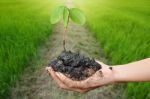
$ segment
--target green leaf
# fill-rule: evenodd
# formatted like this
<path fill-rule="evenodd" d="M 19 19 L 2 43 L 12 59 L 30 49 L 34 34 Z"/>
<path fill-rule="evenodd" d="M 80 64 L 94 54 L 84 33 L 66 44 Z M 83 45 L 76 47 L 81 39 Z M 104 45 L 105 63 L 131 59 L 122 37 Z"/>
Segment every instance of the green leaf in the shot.
<path fill-rule="evenodd" d="M 67 27 L 68 26 L 69 18 L 69 9 L 66 7 L 65 6 L 63 16 L 64 26 Z"/>
<path fill-rule="evenodd" d="M 70 11 L 70 17 L 72 21 L 78 24 L 79 24 L 83 25 L 86 21 L 86 18 L 83 12 L 79 9 L 75 8 L 71 8 Z"/>
<path fill-rule="evenodd" d="M 60 21 L 63 15 L 64 10 L 64 6 L 60 6 L 58 7 L 52 12 L 51 17 L 51 24 L 55 24 Z"/>

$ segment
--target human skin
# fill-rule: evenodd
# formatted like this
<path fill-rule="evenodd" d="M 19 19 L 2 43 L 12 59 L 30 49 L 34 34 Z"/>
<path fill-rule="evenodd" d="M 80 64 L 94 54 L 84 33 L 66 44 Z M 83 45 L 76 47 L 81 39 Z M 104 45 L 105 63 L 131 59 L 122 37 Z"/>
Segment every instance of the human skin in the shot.
<path fill-rule="evenodd" d="M 150 58 L 145 59 L 140 61 L 134 62 L 128 64 L 113 66 L 112 70 L 108 67 L 111 67 L 101 62 L 97 61 L 100 65 L 101 63 L 102 68 L 90 77 L 84 80 L 80 81 L 74 81 L 67 77 L 61 73 L 59 72 L 55 72 L 51 67 L 47 67 L 46 69 L 51 76 L 57 83 L 61 88 L 72 91 L 76 91 L 82 93 L 84 93 L 99 87 L 104 86 L 110 84 L 122 82 L 146 82 L 150 81 Z"/>

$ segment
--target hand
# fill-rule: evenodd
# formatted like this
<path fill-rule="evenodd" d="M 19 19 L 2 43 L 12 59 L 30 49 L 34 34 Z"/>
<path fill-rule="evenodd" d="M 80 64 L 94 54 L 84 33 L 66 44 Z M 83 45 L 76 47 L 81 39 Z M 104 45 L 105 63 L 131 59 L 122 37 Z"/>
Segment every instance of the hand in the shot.
<path fill-rule="evenodd" d="M 113 70 L 109 69 L 109 66 L 101 62 L 97 61 L 98 63 L 102 65 L 102 69 L 98 71 L 90 77 L 85 80 L 79 81 L 74 81 L 62 74 L 63 73 L 52 71 L 54 70 L 50 67 L 48 67 L 46 68 L 48 72 L 51 76 L 57 83 L 61 88 L 72 91 L 76 91 L 82 93 L 84 93 L 99 87 L 110 84 L 114 82 L 115 82 Z"/>

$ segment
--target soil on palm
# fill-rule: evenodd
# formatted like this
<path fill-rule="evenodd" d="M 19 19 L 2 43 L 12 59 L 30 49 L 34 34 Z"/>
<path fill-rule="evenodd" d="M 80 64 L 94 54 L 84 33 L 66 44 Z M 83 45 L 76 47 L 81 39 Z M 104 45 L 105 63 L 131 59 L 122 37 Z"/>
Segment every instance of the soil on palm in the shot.
<path fill-rule="evenodd" d="M 58 58 L 52 61 L 50 61 L 52 62 L 48 65 L 52 67 L 54 71 L 60 72 L 64 74 L 68 77 L 74 80 L 83 80 L 92 75 L 97 71 L 101 69 L 101 65 L 94 60 L 95 59 L 91 59 L 88 57 L 84 57 L 86 56 L 81 55 L 78 53 L 74 53 L 70 51 L 64 51 L 57 57 Z"/>

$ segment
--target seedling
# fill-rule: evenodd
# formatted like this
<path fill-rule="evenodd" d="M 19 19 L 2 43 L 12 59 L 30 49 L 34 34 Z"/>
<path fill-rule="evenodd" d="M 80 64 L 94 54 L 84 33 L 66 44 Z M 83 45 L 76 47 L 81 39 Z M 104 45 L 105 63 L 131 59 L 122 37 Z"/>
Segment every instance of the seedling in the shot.
<path fill-rule="evenodd" d="M 85 56 L 78 54 L 80 53 L 73 53 L 70 51 L 66 51 L 65 43 L 66 43 L 65 37 L 69 21 L 70 21 L 70 19 L 75 23 L 82 25 L 85 24 L 86 20 L 86 18 L 82 11 L 80 9 L 76 8 L 69 8 L 65 6 L 58 6 L 54 11 L 51 16 L 51 23 L 54 24 L 58 23 L 62 18 L 63 20 L 65 31 L 63 35 L 63 47 L 64 51 L 57 57 L 58 58 L 54 60 L 48 65 L 50 66 L 56 71 L 60 72 L 64 74 L 68 77 L 74 80 L 81 80 L 85 79 L 90 76 L 94 74 L 94 73 L 100 69 L 101 69 L 101 65 L 97 63 L 94 59 L 91 59 L 87 57 L 83 57 Z"/>
<path fill-rule="evenodd" d="M 66 41 L 65 38 L 67 29 L 70 19 L 75 23 L 78 24 L 82 25 L 85 24 L 86 20 L 86 18 L 84 14 L 80 9 L 76 8 L 69 8 L 65 6 L 60 6 L 56 8 L 51 15 L 51 23 L 54 24 L 58 23 L 62 18 L 63 20 L 65 31 L 63 35 L 63 47 L 65 51 L 66 49 L 65 45 Z"/>

